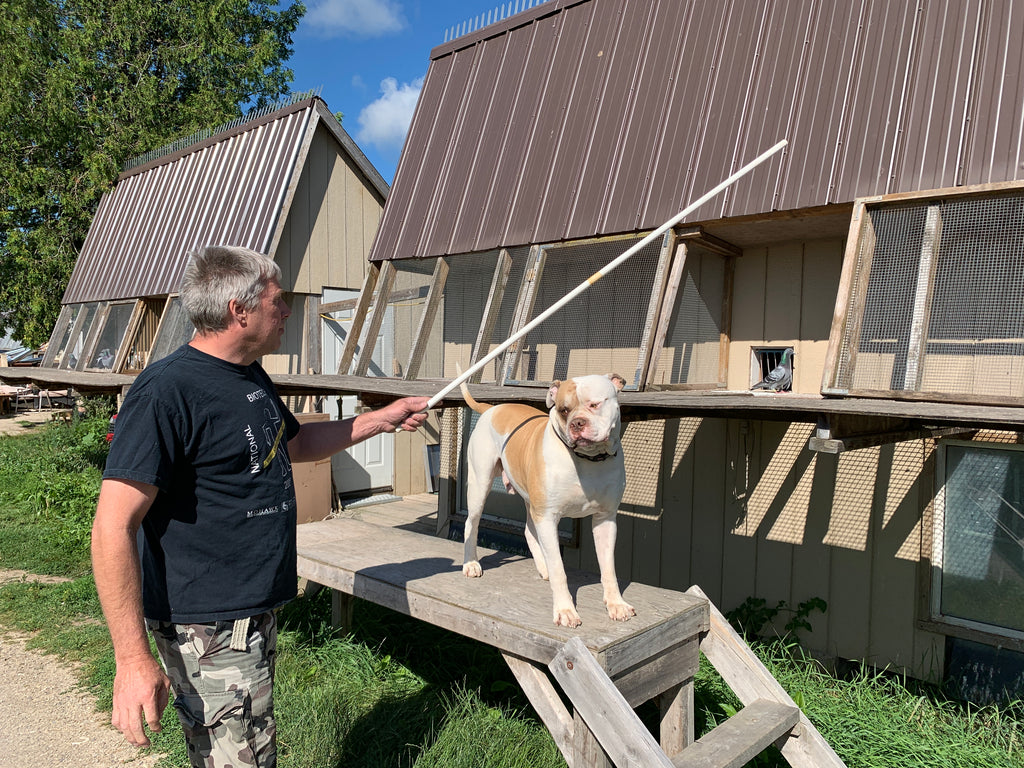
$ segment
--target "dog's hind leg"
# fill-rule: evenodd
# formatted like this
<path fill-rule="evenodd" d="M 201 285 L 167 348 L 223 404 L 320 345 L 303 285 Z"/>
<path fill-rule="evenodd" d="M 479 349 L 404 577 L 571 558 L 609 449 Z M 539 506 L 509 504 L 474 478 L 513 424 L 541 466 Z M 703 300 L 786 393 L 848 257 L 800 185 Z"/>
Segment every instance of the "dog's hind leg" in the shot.
<path fill-rule="evenodd" d="M 525 538 L 530 551 L 541 579 L 548 580 L 548 571 L 543 551 L 540 546 L 537 536 L 536 526 L 528 508 L 526 521 Z"/>
<path fill-rule="evenodd" d="M 477 541 L 480 523 L 486 499 L 494 479 L 500 471 L 500 464 L 497 460 L 489 461 L 484 454 L 485 448 L 474 454 L 472 438 L 469 445 L 467 468 L 467 516 L 464 532 L 464 552 L 462 570 L 466 577 L 482 577 L 482 568 L 479 562 L 477 552 Z"/>

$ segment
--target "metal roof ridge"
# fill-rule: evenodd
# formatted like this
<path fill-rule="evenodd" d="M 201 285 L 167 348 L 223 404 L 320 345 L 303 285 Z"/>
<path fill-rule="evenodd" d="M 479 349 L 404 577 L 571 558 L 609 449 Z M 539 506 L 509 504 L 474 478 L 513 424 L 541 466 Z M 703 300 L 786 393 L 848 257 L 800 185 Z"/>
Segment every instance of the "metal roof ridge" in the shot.
<path fill-rule="evenodd" d="M 204 138 L 198 138 L 205 132 L 201 131 L 192 135 L 196 140 L 178 149 L 160 155 L 121 172 L 114 183 L 119 183 L 125 179 L 178 160 L 187 155 L 197 152 L 295 112 L 311 108 L 318 102 L 323 101 L 318 95 L 298 99 L 278 109 L 264 113 L 243 122 L 232 121 Z M 164 148 L 173 147 L 175 142 L 153 151 L 158 153 Z M 184 137 L 176 141 L 188 141 L 191 137 Z M 146 153 L 135 158 L 144 158 Z"/>

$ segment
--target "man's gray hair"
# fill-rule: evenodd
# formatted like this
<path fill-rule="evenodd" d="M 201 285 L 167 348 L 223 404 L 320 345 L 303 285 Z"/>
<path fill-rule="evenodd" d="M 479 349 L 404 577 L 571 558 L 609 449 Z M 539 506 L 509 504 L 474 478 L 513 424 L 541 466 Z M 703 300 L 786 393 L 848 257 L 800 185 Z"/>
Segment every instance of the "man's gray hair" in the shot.
<path fill-rule="evenodd" d="M 192 251 L 181 283 L 180 298 L 189 318 L 199 333 L 217 332 L 227 328 L 228 322 L 229 303 L 233 298 L 247 310 L 254 310 L 259 304 L 261 295 L 272 280 L 281 281 L 281 268 L 268 256 L 246 248 L 231 246 L 208 246 Z"/>

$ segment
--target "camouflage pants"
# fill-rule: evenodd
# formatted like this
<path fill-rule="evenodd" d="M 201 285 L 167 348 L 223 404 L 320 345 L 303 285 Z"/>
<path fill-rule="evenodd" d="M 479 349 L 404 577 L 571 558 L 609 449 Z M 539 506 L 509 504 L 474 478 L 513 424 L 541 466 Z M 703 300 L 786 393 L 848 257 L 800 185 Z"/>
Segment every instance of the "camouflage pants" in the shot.
<path fill-rule="evenodd" d="M 186 738 L 192 768 L 274 768 L 276 764 L 276 725 L 273 713 L 273 687 L 277 632 L 276 615 L 269 612 L 250 618 L 243 640 L 239 637 L 235 644 L 243 643 L 247 649 L 240 651 L 232 648 L 233 620 L 204 624 L 177 624 L 147 621 L 175 695 L 174 701 Z"/>

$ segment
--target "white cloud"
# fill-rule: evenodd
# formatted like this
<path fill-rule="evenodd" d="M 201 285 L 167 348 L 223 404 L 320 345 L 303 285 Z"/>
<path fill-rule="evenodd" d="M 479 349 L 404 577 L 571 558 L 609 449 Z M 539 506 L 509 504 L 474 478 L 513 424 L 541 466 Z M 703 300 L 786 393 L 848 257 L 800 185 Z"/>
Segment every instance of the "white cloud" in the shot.
<path fill-rule="evenodd" d="M 394 0 L 314 0 L 307 5 L 308 9 L 303 21 L 304 26 L 309 32 L 325 37 L 344 35 L 364 37 L 378 37 L 399 32 L 405 28 L 407 23 L 399 3 Z"/>
<path fill-rule="evenodd" d="M 400 149 L 410 126 L 413 114 L 423 83 L 423 78 L 419 78 L 410 83 L 405 83 L 400 86 L 395 78 L 387 78 L 380 83 L 382 96 L 362 110 L 357 119 L 360 128 L 357 137 L 359 143 L 372 144 L 381 149 L 394 148 Z"/>

